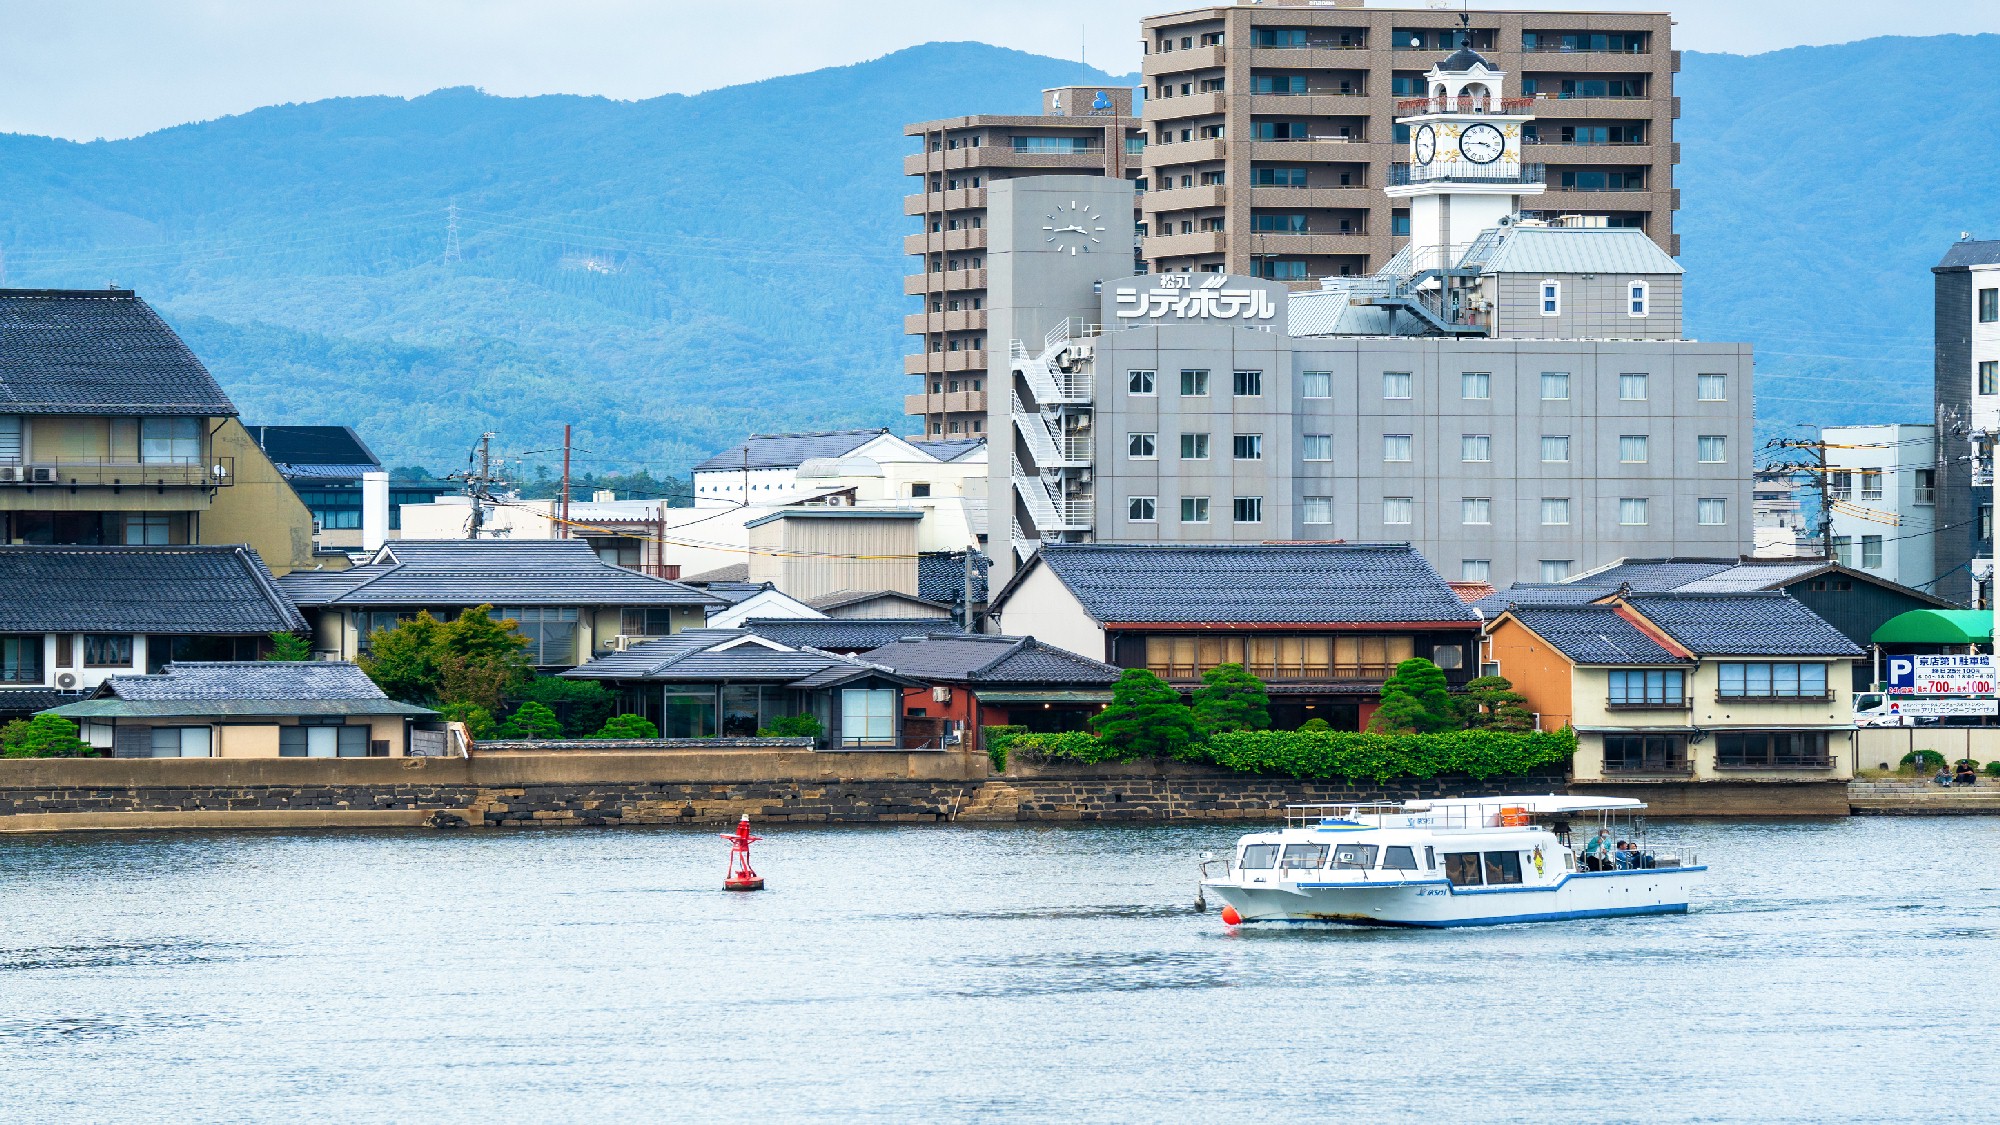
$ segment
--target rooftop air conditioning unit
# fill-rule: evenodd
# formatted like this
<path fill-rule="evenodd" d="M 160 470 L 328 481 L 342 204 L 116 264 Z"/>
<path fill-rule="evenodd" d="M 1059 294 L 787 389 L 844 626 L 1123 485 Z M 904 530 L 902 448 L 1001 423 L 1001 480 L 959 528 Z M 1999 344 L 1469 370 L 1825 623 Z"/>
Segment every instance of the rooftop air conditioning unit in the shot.
<path fill-rule="evenodd" d="M 34 483 L 58 483 L 58 472 L 56 468 L 48 466 L 34 466 L 29 468 L 30 478 Z"/>

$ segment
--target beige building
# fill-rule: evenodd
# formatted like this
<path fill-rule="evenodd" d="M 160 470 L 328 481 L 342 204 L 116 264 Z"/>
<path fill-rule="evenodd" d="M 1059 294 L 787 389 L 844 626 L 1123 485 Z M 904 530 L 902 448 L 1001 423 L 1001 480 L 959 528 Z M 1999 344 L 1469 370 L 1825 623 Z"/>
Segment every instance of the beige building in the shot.
<path fill-rule="evenodd" d="M 1407 172 L 1409 137 L 1397 120 L 1426 97 L 1425 72 L 1460 45 L 1460 12 L 1445 9 L 1363 8 L 1359 0 L 1212 5 L 1143 19 L 1144 77 L 1143 253 L 1153 272 L 1206 271 L 1308 283 L 1324 276 L 1373 274 L 1409 239 L 1409 203 L 1383 194 Z M 1522 217 L 1642 229 L 1665 251 L 1676 255 L 1673 124 L 1680 114 L 1672 78 L 1679 68 L 1668 13 L 1484 11 L 1469 11 L 1469 46 L 1506 73 L 1534 121 L 1524 138 L 1524 160 L 1546 167 L 1547 190 Z"/>
<path fill-rule="evenodd" d="M 987 416 L 988 354 L 986 303 L 986 189 L 993 181 L 1044 175 L 1138 176 L 1145 135 L 1133 113 L 1133 90 L 1114 87 L 1059 87 L 1043 91 L 1041 116 L 975 115 L 906 125 L 905 134 L 919 139 L 920 151 L 905 158 L 904 172 L 915 179 L 919 191 L 905 198 L 905 214 L 919 217 L 921 230 L 904 238 L 905 251 L 918 259 L 917 271 L 906 277 L 905 292 L 920 299 L 921 308 L 905 317 L 905 330 L 919 346 L 905 358 L 905 373 L 921 378 L 917 392 L 906 396 L 906 413 L 921 420 L 917 436 L 948 439 L 983 436 Z M 1099 254 L 1108 254 L 1106 272 L 1122 272 L 1117 265 L 1133 247 L 1130 232 L 1113 222 L 1090 232 Z M 1007 341 L 996 341 L 1001 363 L 1004 372 Z"/>

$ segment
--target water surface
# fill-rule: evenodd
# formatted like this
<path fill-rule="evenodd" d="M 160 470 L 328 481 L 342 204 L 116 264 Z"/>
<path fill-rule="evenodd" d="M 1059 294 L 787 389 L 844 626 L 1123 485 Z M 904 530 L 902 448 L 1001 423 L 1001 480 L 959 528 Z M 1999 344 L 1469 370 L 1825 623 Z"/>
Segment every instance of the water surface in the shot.
<path fill-rule="evenodd" d="M 772 889 L 759 895 L 721 892 L 725 848 L 710 829 L 84 835 L 0 840 L 0 1120 L 534 1120 L 879 1118 L 1306 1119 L 1565 1122 L 1991 1120 L 2000 1113 L 1991 1064 L 2000 1018 L 2000 819 L 1865 819 L 1672 827 L 1713 869 L 1693 914 L 1434 932 L 1296 928 L 1234 932 L 1192 909 L 1195 856 L 1232 843 L 1237 827 L 773 827 L 755 856 Z"/>

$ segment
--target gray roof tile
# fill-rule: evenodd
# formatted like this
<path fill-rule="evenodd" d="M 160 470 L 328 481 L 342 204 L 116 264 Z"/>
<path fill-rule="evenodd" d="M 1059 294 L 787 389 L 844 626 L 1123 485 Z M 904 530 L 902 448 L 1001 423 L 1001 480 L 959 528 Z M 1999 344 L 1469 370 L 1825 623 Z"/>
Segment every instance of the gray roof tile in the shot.
<path fill-rule="evenodd" d="M 248 635 L 305 629 L 306 622 L 255 553 L 246 546 L 0 546 L 0 607 L 0 632 L 87 632 L 198 635 Z"/>
<path fill-rule="evenodd" d="M 811 647 L 830 651 L 857 652 L 873 649 L 904 637 L 925 635 L 950 630 L 951 622 L 947 619 L 927 617 L 923 618 L 755 618 L 744 622 L 745 627 L 759 635 L 791 647 Z"/>
<path fill-rule="evenodd" d="M 920 680 L 961 682 L 977 685 L 1027 684 L 1111 684 L 1119 678 L 1122 669 L 1032 639 L 978 634 L 935 633 L 927 636 L 902 639 L 861 654 L 861 659 L 888 667 Z"/>
<path fill-rule="evenodd" d="M 1801 603 L 1781 592 L 1749 592 L 1728 594 L 1695 594 L 1677 593 L 1634 595 L 1627 601 L 1680 644 L 1699 655 L 1796 656 L 1861 656 L 1864 650 Z"/>
<path fill-rule="evenodd" d="M 160 317 L 130 290 L 14 290 L 0 290 L 0 413 L 233 416 L 237 410 L 208 371 Z"/>
<path fill-rule="evenodd" d="M 774 648 L 753 639 L 751 643 L 730 644 L 754 635 L 743 629 L 701 629 L 644 642 L 625 651 L 604 655 L 561 675 L 571 678 L 657 682 L 769 682 L 807 689 L 832 685 L 858 676 L 895 674 L 853 658 L 810 649 Z"/>
<path fill-rule="evenodd" d="M 1416 549 L 1405 544 L 1304 544 L 1168 546 L 1093 544 L 1046 544 L 1000 596 L 1004 602 L 1034 565 L 1047 566 L 1062 580 L 1092 617 L 1101 623 L 1242 623 L 1353 624 L 1475 623 L 1475 616 Z"/>
<path fill-rule="evenodd" d="M 918 561 L 918 595 L 925 600 L 954 606 L 964 598 L 965 551 L 955 552 L 928 552 L 920 554 Z M 973 602 L 982 603 L 988 599 L 988 575 L 992 561 L 982 553 L 973 552 Z"/>
<path fill-rule="evenodd" d="M 1603 605 L 1522 607 L 1512 611 L 1516 619 L 1576 663 L 1609 665 L 1687 663 L 1687 659 L 1663 647 L 1642 630 L 1617 613 L 1613 607 Z"/>
<path fill-rule="evenodd" d="M 796 468 L 809 459 L 842 456 L 889 432 L 886 428 L 789 434 L 758 434 L 694 466 L 694 471 L 775 468 Z"/>
<path fill-rule="evenodd" d="M 240 699 L 269 700 L 328 700 L 383 701 L 388 698 L 356 664 L 345 662 L 180 662 L 169 665 L 158 675 L 108 677 L 98 690 L 97 696 L 139 701 Z"/>
<path fill-rule="evenodd" d="M 344 571 L 293 572 L 279 582 L 296 603 L 306 606 L 467 607 L 485 604 L 497 606 L 594 606 L 721 605 L 722 600 L 680 583 L 651 577 L 603 562 L 584 540 L 398 540 L 387 544 L 371 563 Z"/>

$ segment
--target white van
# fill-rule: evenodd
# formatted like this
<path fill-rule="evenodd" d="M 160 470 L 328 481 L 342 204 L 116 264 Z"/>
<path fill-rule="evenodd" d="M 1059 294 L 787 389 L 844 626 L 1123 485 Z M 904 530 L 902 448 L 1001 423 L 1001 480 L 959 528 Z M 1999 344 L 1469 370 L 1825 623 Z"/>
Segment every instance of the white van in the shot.
<path fill-rule="evenodd" d="M 1858 693 L 1853 697 L 1852 716 L 1855 727 L 1905 727 L 1918 725 L 1921 720 L 1902 714 L 1900 701 L 1895 697 L 1877 693 Z M 1935 724 L 1935 718 L 1927 721 Z"/>

